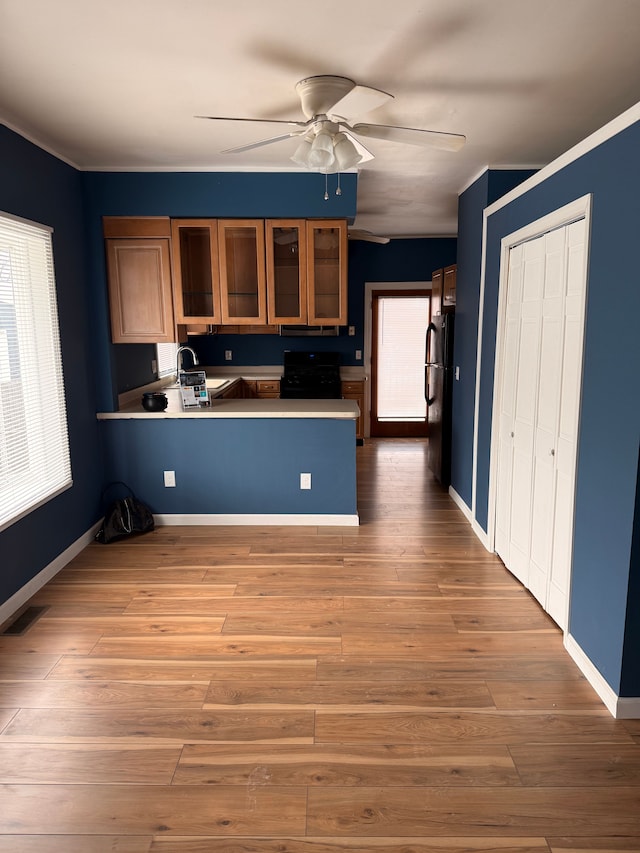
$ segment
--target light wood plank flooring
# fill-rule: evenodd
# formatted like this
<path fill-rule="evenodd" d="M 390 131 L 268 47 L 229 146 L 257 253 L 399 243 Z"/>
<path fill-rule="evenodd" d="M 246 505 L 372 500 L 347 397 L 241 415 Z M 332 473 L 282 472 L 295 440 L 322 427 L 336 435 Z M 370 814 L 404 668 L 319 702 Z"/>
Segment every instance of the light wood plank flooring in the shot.
<path fill-rule="evenodd" d="M 614 721 L 564 650 L 560 631 L 501 564 L 480 545 L 462 515 L 428 472 L 423 441 L 380 439 L 358 448 L 360 528 L 169 527 L 121 544 L 89 546 L 31 602 L 48 608 L 24 635 L 0 635 L 0 853 L 457 853 L 614 853 L 640 851 L 640 721 Z"/>

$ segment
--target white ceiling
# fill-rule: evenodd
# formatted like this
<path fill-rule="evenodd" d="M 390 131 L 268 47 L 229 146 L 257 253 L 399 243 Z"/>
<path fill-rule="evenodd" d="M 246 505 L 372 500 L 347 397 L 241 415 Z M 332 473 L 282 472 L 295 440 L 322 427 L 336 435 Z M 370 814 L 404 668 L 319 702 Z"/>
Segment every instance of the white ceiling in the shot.
<path fill-rule="evenodd" d="M 391 236 L 448 235 L 457 233 L 457 194 L 486 167 L 542 166 L 640 100 L 640 0 L 319 0 L 106 0 L 0 0 L 0 120 L 81 169 L 291 170 L 295 138 L 240 154 L 219 154 L 221 150 L 280 134 L 283 126 L 196 120 L 198 114 L 281 119 L 303 119 L 294 87 L 298 80 L 312 75 L 335 74 L 390 92 L 396 99 L 367 115 L 348 118 L 465 134 L 468 142 L 458 154 L 377 140 L 365 140 L 375 158 L 360 169 L 356 227 Z"/>

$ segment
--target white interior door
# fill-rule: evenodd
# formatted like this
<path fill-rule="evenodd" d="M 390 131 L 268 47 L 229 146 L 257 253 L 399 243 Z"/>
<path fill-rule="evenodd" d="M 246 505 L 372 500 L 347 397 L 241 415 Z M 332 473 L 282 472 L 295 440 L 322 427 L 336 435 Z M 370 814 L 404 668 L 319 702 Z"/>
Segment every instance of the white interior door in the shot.
<path fill-rule="evenodd" d="M 499 393 L 499 423 L 496 507 L 496 550 L 507 567 L 533 594 L 561 627 L 566 627 L 570 578 L 573 508 L 582 353 L 586 244 L 584 219 L 513 247 L 509 254 L 508 292 Z"/>

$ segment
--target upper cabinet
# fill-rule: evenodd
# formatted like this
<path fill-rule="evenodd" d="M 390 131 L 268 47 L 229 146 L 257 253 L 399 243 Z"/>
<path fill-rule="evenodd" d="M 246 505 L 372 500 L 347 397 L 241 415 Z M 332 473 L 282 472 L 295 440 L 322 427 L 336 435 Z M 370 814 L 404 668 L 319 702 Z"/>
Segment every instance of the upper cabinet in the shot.
<path fill-rule="evenodd" d="M 173 283 L 176 319 L 179 324 L 218 324 L 222 322 L 220 296 L 220 273 L 218 249 L 218 233 L 216 220 L 178 220 L 171 221 Z"/>
<path fill-rule="evenodd" d="M 220 264 L 221 315 L 223 324 L 267 324 L 264 220 L 218 220 L 218 244 Z"/>
<path fill-rule="evenodd" d="M 456 290 L 457 266 L 456 264 L 432 272 L 431 315 L 435 316 L 442 313 L 446 313 L 454 310 L 456 302 Z"/>
<path fill-rule="evenodd" d="M 105 240 L 112 337 L 113 343 L 159 343 L 175 341 L 175 328 L 172 297 L 170 247 L 170 221 L 168 217 L 104 217 L 103 224 Z"/>
<path fill-rule="evenodd" d="M 267 298 L 268 323 L 273 324 L 307 324 L 307 291 L 306 232 L 304 220 L 267 220 L 265 224 Z"/>
<path fill-rule="evenodd" d="M 443 269 L 443 284 L 442 303 L 443 307 L 451 306 L 455 306 L 456 302 L 457 265 L 452 265 Z"/>
<path fill-rule="evenodd" d="M 345 220 L 308 220 L 306 224 L 307 250 L 308 325 L 345 325 L 347 321 L 347 225 Z"/>
<path fill-rule="evenodd" d="M 247 332 L 277 332 L 278 325 L 347 325 L 347 225 L 345 220 L 255 220 L 173 219 L 166 217 L 104 217 L 103 222 L 106 242 L 113 343 L 164 342 L 178 340 L 177 330 L 203 334 L 213 326 L 237 327 Z"/>

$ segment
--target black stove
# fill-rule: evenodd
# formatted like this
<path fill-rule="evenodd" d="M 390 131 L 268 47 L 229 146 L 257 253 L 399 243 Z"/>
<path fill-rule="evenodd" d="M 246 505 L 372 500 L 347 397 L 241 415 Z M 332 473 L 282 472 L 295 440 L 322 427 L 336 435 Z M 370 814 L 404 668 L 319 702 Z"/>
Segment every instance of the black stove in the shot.
<path fill-rule="evenodd" d="M 285 351 L 284 356 L 284 372 L 280 382 L 280 397 L 284 399 L 338 399 L 342 398 L 340 375 L 340 353 L 334 352 Z"/>

